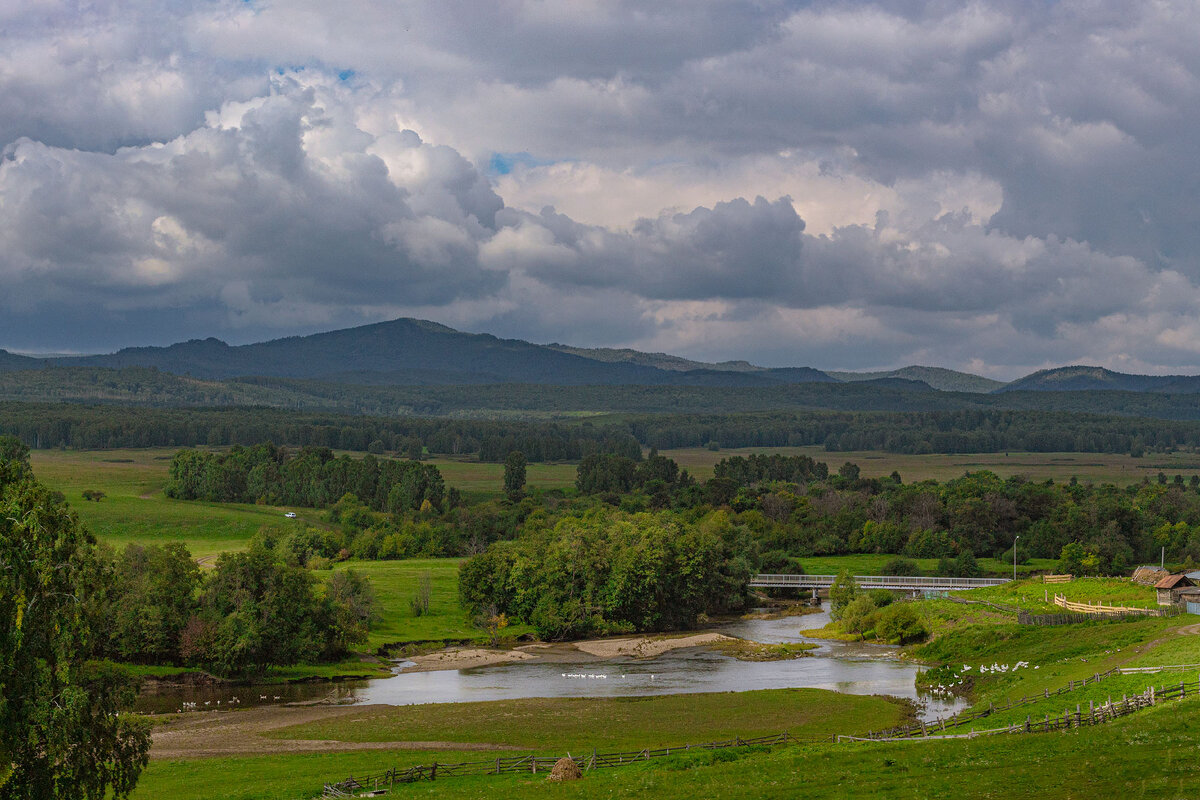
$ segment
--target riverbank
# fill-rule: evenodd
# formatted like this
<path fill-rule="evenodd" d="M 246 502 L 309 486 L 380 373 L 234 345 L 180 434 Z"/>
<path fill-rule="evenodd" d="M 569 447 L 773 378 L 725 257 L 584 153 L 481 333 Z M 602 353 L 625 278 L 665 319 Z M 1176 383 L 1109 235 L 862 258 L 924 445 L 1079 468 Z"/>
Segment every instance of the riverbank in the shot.
<path fill-rule="evenodd" d="M 505 650 L 470 647 L 457 647 L 411 656 L 407 665 L 399 672 L 406 673 L 469 669 L 530 661 L 552 661 L 556 663 L 592 660 L 609 660 L 617 658 L 652 659 L 674 651 L 693 648 L 707 648 L 739 660 L 754 661 L 778 660 L 803 657 L 818 644 L 758 642 L 710 630 L 689 634 L 640 636 L 584 640 L 564 643 L 532 643 Z M 781 616 L 761 615 L 752 619 L 781 619 Z"/>

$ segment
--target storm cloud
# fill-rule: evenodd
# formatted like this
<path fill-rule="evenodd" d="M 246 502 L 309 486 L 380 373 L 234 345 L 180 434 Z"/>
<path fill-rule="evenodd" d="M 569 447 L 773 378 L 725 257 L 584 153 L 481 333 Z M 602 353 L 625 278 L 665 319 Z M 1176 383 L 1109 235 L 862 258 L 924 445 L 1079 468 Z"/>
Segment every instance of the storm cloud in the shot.
<path fill-rule="evenodd" d="M 1200 199 L 1194 176 L 1200 168 L 1200 9 L 1188 2 L 936 3 L 497 3 L 325 4 L 313 2 L 77 3 L 0 3 L 0 346 L 25 350 L 94 350 L 212 335 L 239 342 L 410 315 L 532 340 L 674 351 L 697 358 L 744 358 L 774 365 L 869 368 L 925 362 L 1009 377 L 1040 366 L 1084 362 L 1150 372 L 1200 371 Z"/>

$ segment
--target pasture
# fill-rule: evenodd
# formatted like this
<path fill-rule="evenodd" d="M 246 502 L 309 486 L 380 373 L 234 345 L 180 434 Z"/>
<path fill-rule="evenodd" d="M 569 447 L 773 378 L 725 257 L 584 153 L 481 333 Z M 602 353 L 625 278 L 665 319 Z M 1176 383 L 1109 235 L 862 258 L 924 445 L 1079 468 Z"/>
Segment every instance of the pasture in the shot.
<path fill-rule="evenodd" d="M 1076 476 L 1081 482 L 1110 483 L 1121 485 L 1139 482 L 1145 478 L 1155 480 L 1160 470 L 1170 478 L 1179 473 L 1189 480 L 1192 474 L 1200 474 L 1200 457 L 1193 453 L 1148 454 L 1140 459 L 1125 454 L 1004 452 L 984 454 L 939 454 L 919 455 L 897 454 L 878 451 L 852 451 L 830 452 L 819 446 L 774 448 L 732 448 L 713 451 L 702 448 L 694 448 L 662 451 L 699 479 L 710 477 L 717 462 L 728 456 L 756 453 L 780 453 L 786 455 L 805 455 L 828 464 L 832 472 L 846 462 L 858 464 L 863 477 L 885 477 L 896 471 L 906 483 L 929 479 L 944 481 L 961 476 L 966 472 L 989 470 L 1003 477 L 1018 475 L 1039 481 L 1050 479 L 1060 483 Z"/>

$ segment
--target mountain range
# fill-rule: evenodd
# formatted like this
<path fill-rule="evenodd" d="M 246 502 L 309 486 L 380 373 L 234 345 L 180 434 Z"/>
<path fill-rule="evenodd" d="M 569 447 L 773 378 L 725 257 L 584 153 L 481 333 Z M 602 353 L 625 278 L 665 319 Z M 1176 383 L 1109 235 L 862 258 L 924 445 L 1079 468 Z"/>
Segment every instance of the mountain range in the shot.
<path fill-rule="evenodd" d="M 852 383 L 907 390 L 977 393 L 1069 391 L 1116 391 L 1173 394 L 1200 394 L 1200 376 L 1157 376 L 1124 374 L 1092 366 L 1069 366 L 1039 371 L 1009 383 L 938 367 L 914 366 L 880 372 L 826 372 L 809 367 L 768 368 L 741 361 L 706 363 L 667 354 L 608 348 L 581 348 L 557 343 L 541 345 L 522 340 L 462 332 L 434 322 L 404 318 L 364 326 L 243 345 L 231 345 L 214 338 L 192 340 L 163 347 L 133 347 L 102 355 L 34 357 L 0 351 L 0 373 L 61 367 L 110 368 L 146 367 L 206 382 L 251 377 L 315 380 L 337 384 L 396 386 L 494 384 L 695 386 L 712 387 L 763 387 L 816 383 Z"/>

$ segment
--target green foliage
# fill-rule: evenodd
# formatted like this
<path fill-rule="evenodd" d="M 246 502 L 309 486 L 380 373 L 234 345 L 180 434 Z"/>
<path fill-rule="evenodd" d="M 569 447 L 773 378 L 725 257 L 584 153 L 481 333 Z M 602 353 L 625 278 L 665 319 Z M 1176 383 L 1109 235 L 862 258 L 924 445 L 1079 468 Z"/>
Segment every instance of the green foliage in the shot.
<path fill-rule="evenodd" d="M 841 609 L 838 616 L 841 629 L 849 633 L 861 634 L 874 627 L 875 614 L 877 607 L 872 597 L 865 595 L 858 595 Z"/>
<path fill-rule="evenodd" d="M 859 588 L 852 574 L 848 571 L 843 571 L 837 577 L 831 586 L 829 592 L 829 597 L 831 612 L 831 617 L 835 620 L 840 619 L 843 612 L 859 595 Z"/>
<path fill-rule="evenodd" d="M 504 465 L 504 493 L 509 500 L 514 502 L 520 499 L 523 494 L 526 481 L 526 471 L 527 459 L 521 451 L 513 451 L 506 457 Z"/>
<path fill-rule="evenodd" d="M 464 606 L 474 615 L 481 612 L 504 613 L 529 622 L 544 639 L 560 639 L 612 632 L 666 630 L 693 627 L 701 614 L 727 613 L 746 607 L 746 585 L 750 571 L 747 536 L 721 512 L 712 513 L 694 525 L 683 525 L 668 514 L 629 514 L 613 511 L 597 511 L 585 516 L 565 516 L 551 528 L 536 532 L 516 542 L 495 544 L 482 554 L 466 560 L 460 570 L 460 594 Z"/>
<path fill-rule="evenodd" d="M 329 448 L 306 447 L 293 457 L 269 442 L 248 448 L 237 446 L 223 453 L 182 450 L 173 457 L 164 491 L 167 496 L 185 500 L 204 500 L 222 502 L 260 502 L 295 506 L 324 507 L 351 493 L 370 509 L 395 513 L 420 509 L 425 502 L 440 508 L 444 497 L 444 480 L 436 467 L 413 461 L 378 460 L 372 454 L 358 460 L 345 456 L 335 457 Z"/>
<path fill-rule="evenodd" d="M 127 713 L 136 695 L 136 681 L 114 665 L 87 661 L 93 629 L 79 597 L 85 588 L 93 542 L 58 496 L 32 480 L 22 453 L 7 440 L 0 443 L 0 527 L 0 756 L 12 769 L 0 777 L 0 799 L 29 799 L 125 797 L 131 792 L 149 758 L 149 725 Z"/>
<path fill-rule="evenodd" d="M 897 603 L 880 610 L 874 628 L 878 638 L 893 644 L 908 644 L 921 641 L 929 637 L 929 627 L 914 603 Z"/>
<path fill-rule="evenodd" d="M 293 664 L 340 655 L 351 644 L 364 640 L 370 607 L 369 593 L 359 577 L 338 572 L 324 594 L 317 592 L 311 572 L 284 563 L 273 550 L 258 542 L 245 552 L 221 554 L 211 577 L 206 580 L 197 612 L 184 630 L 181 648 L 187 661 L 225 675 L 262 673 L 268 666 Z"/>
<path fill-rule="evenodd" d="M 916 576 L 920 575 L 920 569 L 916 562 L 903 558 L 898 557 L 887 560 L 881 570 L 881 574 L 897 576 Z"/>

